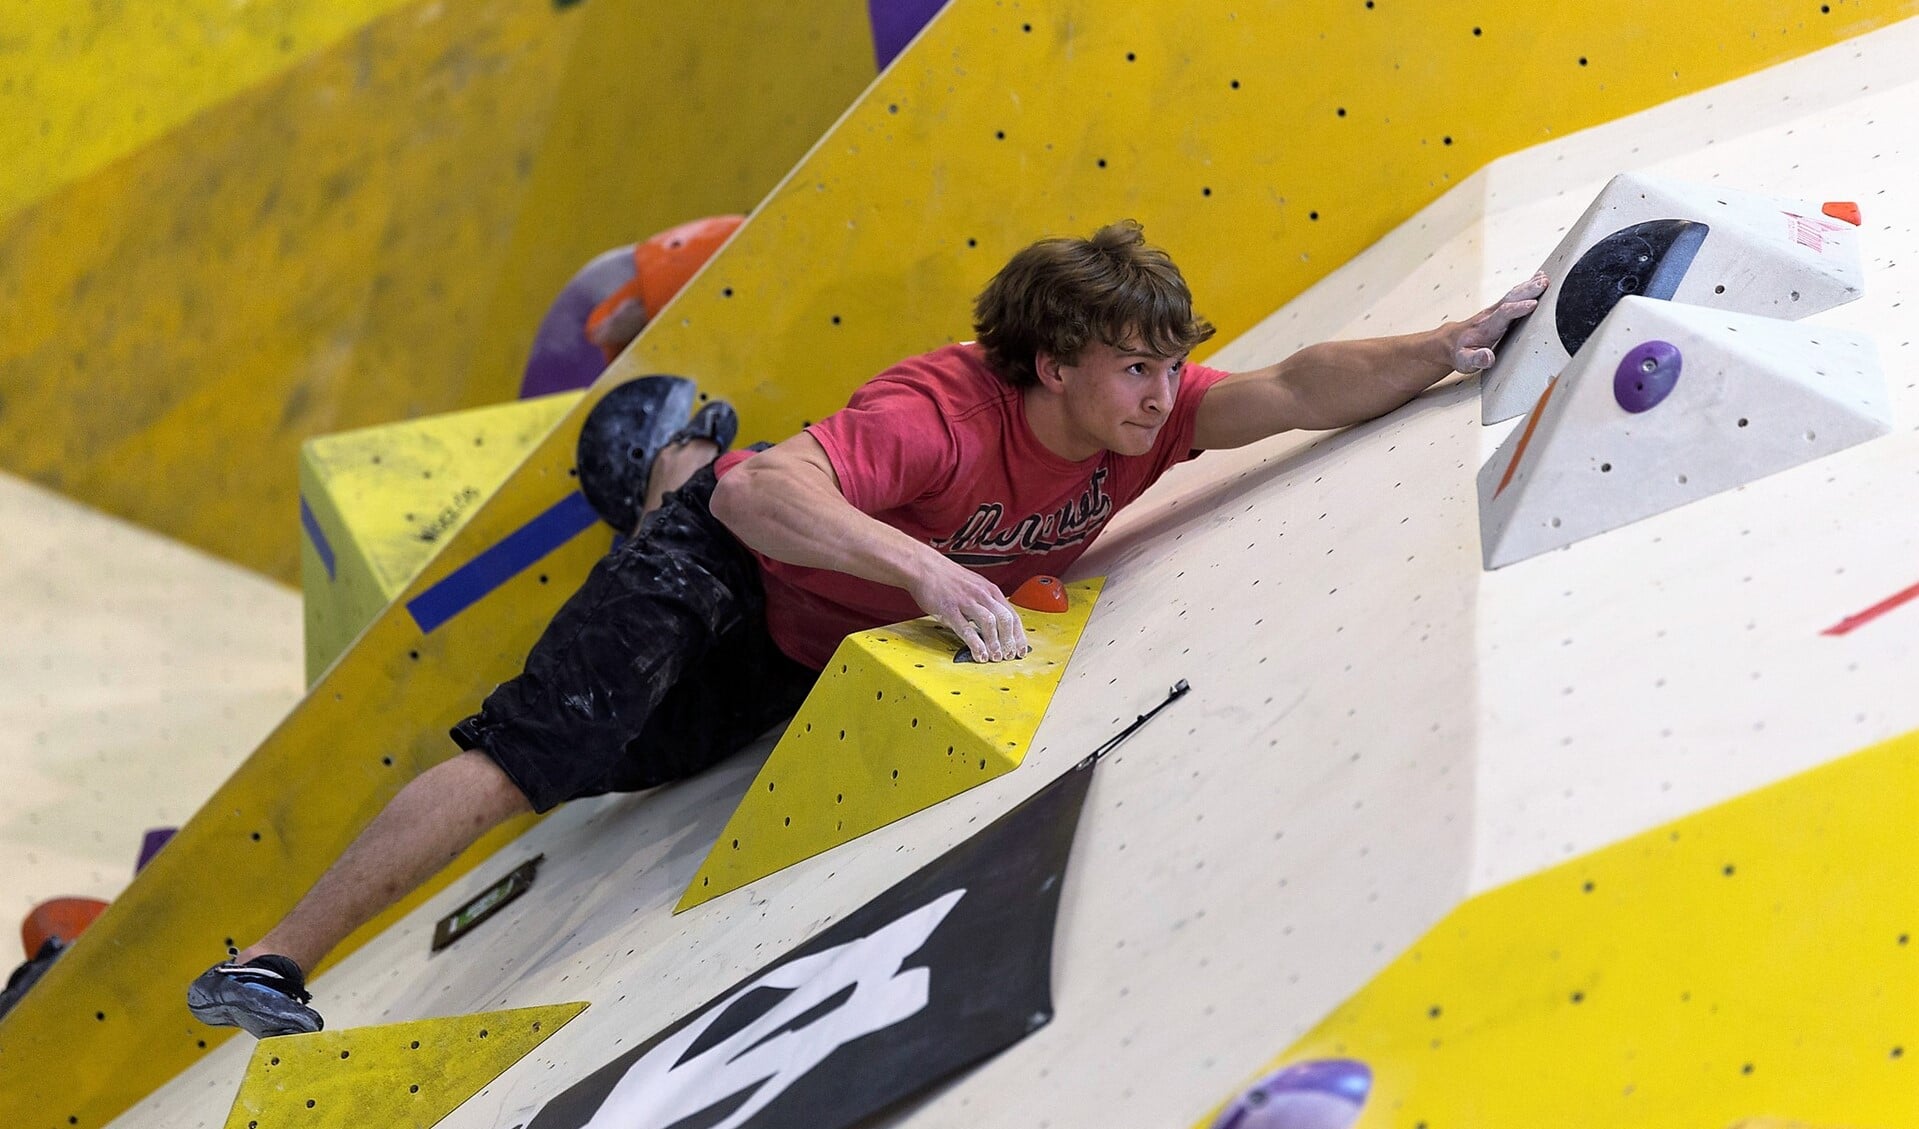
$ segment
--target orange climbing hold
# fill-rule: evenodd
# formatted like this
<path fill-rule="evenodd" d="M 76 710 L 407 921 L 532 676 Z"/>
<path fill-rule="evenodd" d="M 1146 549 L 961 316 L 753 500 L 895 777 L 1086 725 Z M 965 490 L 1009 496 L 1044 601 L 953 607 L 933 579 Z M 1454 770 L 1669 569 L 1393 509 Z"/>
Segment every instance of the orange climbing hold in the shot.
<path fill-rule="evenodd" d="M 1861 225 L 1862 218 L 1859 206 L 1853 202 L 1829 202 L 1824 205 L 1822 210 L 1825 215 L 1845 222 L 1855 226 Z"/>
<path fill-rule="evenodd" d="M 1065 587 L 1056 577 L 1044 575 L 1031 578 L 1017 588 L 1010 601 L 1017 606 L 1031 610 L 1050 613 L 1062 613 L 1068 610 L 1068 600 Z"/>
<path fill-rule="evenodd" d="M 642 302 L 649 317 L 654 317 L 746 220 L 742 215 L 722 215 L 691 221 L 656 234 L 635 247 L 636 276 Z"/>
<path fill-rule="evenodd" d="M 30 959 L 38 954 L 41 947 L 49 938 L 58 937 L 63 945 L 70 945 L 104 910 L 108 903 L 97 899 L 80 897 L 62 897 L 42 903 L 31 910 L 23 921 L 21 935 L 26 954 Z"/>

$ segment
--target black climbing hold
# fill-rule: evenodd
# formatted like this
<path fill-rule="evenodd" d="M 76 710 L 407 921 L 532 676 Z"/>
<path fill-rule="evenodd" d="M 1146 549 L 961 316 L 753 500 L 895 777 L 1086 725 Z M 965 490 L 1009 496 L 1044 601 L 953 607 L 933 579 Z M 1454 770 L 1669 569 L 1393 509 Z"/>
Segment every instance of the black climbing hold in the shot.
<path fill-rule="evenodd" d="M 1575 355 L 1622 297 L 1636 295 L 1668 301 L 1673 296 L 1710 230 L 1707 224 L 1681 219 L 1660 219 L 1636 224 L 1600 239 L 1567 271 L 1557 296 L 1555 318 L 1558 335 L 1568 355 Z"/>

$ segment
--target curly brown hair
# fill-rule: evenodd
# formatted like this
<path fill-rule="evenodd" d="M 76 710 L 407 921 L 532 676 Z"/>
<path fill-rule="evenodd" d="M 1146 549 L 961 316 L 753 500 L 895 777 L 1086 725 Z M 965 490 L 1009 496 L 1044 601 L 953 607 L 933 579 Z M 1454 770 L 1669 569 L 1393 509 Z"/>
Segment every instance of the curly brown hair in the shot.
<path fill-rule="evenodd" d="M 974 330 L 989 362 L 1003 379 L 1018 387 L 1037 383 L 1036 356 L 1043 351 L 1071 364 L 1094 339 L 1116 348 L 1139 347 L 1159 356 L 1180 356 L 1215 334 L 1213 325 L 1193 313 L 1190 291 L 1178 268 L 1165 252 L 1146 243 L 1140 223 L 1129 219 L 1105 226 L 1087 239 L 1063 237 L 1045 238 L 1016 253 L 981 292 L 974 304 Z"/>

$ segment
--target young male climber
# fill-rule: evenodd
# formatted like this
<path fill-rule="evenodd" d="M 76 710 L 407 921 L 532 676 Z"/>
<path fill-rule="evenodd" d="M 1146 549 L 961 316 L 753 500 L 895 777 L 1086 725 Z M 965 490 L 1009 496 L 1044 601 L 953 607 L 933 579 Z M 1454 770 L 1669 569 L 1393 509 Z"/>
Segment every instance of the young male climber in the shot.
<path fill-rule="evenodd" d="M 409 782 L 289 913 L 261 939 L 192 982 L 187 999 L 196 1017 L 266 1036 L 320 1029 L 301 971 L 508 816 L 606 792 L 642 790 L 695 773 L 744 746 L 795 710 L 842 637 L 850 632 L 930 614 L 984 661 L 1018 661 L 1030 648 L 1008 594 L 1033 575 L 1065 573 L 1111 518 L 1170 467 L 1208 448 L 1238 447 L 1290 429 L 1331 430 L 1393 411 L 1450 373 L 1484 370 L 1510 322 L 1532 311 L 1546 281 L 1536 276 L 1478 315 L 1415 335 L 1316 344 L 1264 369 L 1234 375 L 1186 362 L 1188 351 L 1211 336 L 1173 262 L 1127 220 L 1083 238 L 1046 238 L 1017 253 L 976 299 L 976 340 L 905 360 L 858 389 L 843 409 L 769 450 L 733 452 L 688 475 L 629 540 L 600 562 L 534 645 L 522 674 L 498 687 L 452 734 L 462 751 Z"/>

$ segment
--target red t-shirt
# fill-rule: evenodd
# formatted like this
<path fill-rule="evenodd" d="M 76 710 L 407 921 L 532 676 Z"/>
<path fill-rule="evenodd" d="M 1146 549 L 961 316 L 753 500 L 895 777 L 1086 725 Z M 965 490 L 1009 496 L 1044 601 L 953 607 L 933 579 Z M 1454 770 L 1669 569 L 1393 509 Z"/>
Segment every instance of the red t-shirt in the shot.
<path fill-rule="evenodd" d="M 1171 466 L 1197 455 L 1192 446 L 1201 394 L 1228 373 L 1188 363 L 1183 369 L 1173 408 L 1150 453 L 1134 457 L 1105 452 L 1075 463 L 1044 448 L 1026 424 L 1022 395 L 989 368 L 976 344 L 952 345 L 902 362 L 860 387 L 842 410 L 807 428 L 829 456 L 845 498 L 855 508 L 913 536 L 1011 593 L 1033 575 L 1063 575 L 1118 509 L 1131 502 Z M 905 590 L 829 570 L 787 564 L 757 553 L 767 598 L 767 623 L 774 641 L 794 660 L 821 669 L 844 635 L 924 615 Z M 753 453 L 735 450 L 720 458 L 715 470 L 722 476 Z"/>

